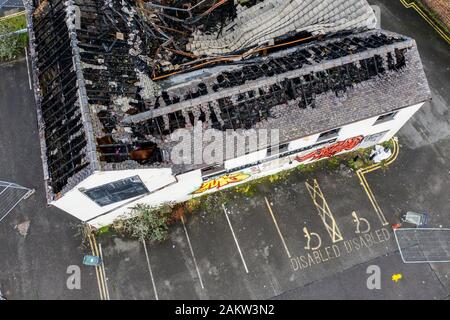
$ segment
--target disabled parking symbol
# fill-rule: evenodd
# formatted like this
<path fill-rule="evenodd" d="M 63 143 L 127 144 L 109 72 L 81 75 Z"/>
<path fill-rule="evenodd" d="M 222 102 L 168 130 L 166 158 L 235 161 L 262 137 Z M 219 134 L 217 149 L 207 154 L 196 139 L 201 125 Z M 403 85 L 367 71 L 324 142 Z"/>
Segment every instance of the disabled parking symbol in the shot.
<path fill-rule="evenodd" d="M 356 234 L 364 234 L 370 232 L 371 226 L 370 228 L 370 224 L 367 219 L 361 217 L 360 218 L 354 210 L 352 213 L 353 221 L 356 225 L 355 235 Z M 362 230 L 362 225 L 365 228 L 363 229 Z"/>
<path fill-rule="evenodd" d="M 310 233 L 306 227 L 303 228 L 304 236 L 307 240 L 307 245 L 303 248 L 307 250 L 313 250 L 311 251 L 317 250 L 320 248 L 322 243 L 321 238 L 317 233 L 312 232 Z M 310 245 L 312 244 L 317 244 L 314 246 Z"/>

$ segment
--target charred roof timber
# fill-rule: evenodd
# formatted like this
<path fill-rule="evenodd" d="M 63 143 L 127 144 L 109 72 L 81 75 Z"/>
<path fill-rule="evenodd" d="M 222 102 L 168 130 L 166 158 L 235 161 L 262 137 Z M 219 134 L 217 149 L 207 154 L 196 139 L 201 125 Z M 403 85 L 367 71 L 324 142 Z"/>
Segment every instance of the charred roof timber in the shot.
<path fill-rule="evenodd" d="M 302 1 L 262 0 L 237 1 L 193 0 L 189 2 L 176 0 L 147 1 L 115 0 L 26 0 L 42 153 L 49 200 L 59 197 L 95 171 L 153 167 L 172 167 L 164 151 L 170 152 L 169 135 L 180 128 L 190 129 L 201 120 L 204 128 L 225 129 L 279 128 L 283 142 L 428 100 L 430 93 L 414 40 L 383 30 L 374 30 L 376 20 L 366 0 Z M 319 14 L 324 22 L 313 24 Z"/>

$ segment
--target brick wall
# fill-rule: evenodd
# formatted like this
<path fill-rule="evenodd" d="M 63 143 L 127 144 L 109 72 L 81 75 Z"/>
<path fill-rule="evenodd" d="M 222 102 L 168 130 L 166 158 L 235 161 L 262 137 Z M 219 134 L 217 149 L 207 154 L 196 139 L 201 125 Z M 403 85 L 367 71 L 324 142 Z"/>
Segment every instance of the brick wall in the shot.
<path fill-rule="evenodd" d="M 438 15 L 443 23 L 449 28 L 450 28 L 450 1 L 448 0 L 421 0 L 424 4 Z"/>

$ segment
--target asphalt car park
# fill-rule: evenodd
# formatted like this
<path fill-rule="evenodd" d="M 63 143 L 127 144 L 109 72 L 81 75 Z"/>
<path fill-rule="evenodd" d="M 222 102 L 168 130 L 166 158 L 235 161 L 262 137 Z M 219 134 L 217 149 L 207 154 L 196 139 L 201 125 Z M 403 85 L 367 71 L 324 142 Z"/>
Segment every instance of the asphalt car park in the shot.
<path fill-rule="evenodd" d="M 171 228 L 169 240 L 161 243 L 146 243 L 146 248 L 142 243 L 118 238 L 108 239 L 102 246 L 104 251 L 109 288 L 114 288 L 110 298 L 191 299 L 266 299 L 319 280 L 336 273 L 396 250 L 391 225 L 382 225 L 355 173 L 344 170 L 335 173 L 318 172 L 311 176 L 294 173 L 287 180 L 275 185 L 273 192 L 262 187 L 251 197 L 236 193 L 230 203 L 222 204 L 218 203 L 209 209 L 187 216 Z M 133 277 L 135 281 L 129 281 L 129 277 Z"/>
<path fill-rule="evenodd" d="M 36 191 L 30 197 L 20 203 L 0 224 L 0 288 L 7 299 L 93 299 L 98 298 L 97 282 L 94 270 L 81 264 L 83 252 L 80 248 L 81 239 L 76 236 L 77 230 L 74 226 L 78 224 L 75 218 L 65 214 L 55 208 L 49 208 L 46 203 L 40 154 L 33 94 L 29 87 L 26 64 L 25 60 L 14 63 L 0 65 L 0 180 L 16 183 Z M 66 272 L 70 266 L 80 267 L 81 274 L 80 289 L 68 290 L 66 280 L 71 275 Z M 26 232 L 18 233 L 18 225 L 27 224 Z"/>

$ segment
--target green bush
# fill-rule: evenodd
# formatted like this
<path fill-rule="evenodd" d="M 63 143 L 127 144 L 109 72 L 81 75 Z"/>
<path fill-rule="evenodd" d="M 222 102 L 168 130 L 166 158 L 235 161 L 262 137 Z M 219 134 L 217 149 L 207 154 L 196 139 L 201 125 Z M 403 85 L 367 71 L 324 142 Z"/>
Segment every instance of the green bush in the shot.
<path fill-rule="evenodd" d="M 115 222 L 114 226 L 116 230 L 131 238 L 139 240 L 162 241 L 166 239 L 168 234 L 168 227 L 172 217 L 172 208 L 169 204 L 158 208 L 155 208 L 145 204 L 138 204 L 132 208 L 132 213 L 130 218 L 126 217 Z"/>
<path fill-rule="evenodd" d="M 0 62 L 9 61 L 15 59 L 20 56 L 24 54 L 24 48 L 28 42 L 28 33 L 20 34 L 9 34 L 11 33 L 26 28 L 26 20 L 24 15 L 20 15 L 0 20 Z"/>

